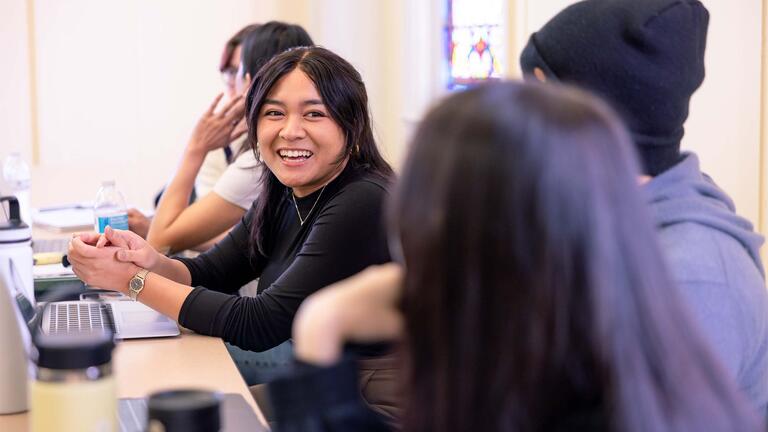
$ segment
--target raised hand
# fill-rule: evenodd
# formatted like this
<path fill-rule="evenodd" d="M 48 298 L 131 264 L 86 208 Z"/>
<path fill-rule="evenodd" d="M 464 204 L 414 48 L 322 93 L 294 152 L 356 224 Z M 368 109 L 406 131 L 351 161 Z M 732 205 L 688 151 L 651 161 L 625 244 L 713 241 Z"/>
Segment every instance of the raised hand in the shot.
<path fill-rule="evenodd" d="M 242 117 L 242 118 L 237 124 L 230 136 L 230 140 L 233 141 L 235 140 L 244 134 L 248 132 L 248 128 L 247 123 L 245 117 Z"/>
<path fill-rule="evenodd" d="M 230 101 L 217 113 L 216 108 L 224 94 L 219 94 L 197 123 L 190 139 L 188 146 L 189 151 L 198 153 L 203 155 L 212 150 L 225 147 L 235 138 L 243 134 L 242 127 L 236 128 L 243 118 L 244 114 L 244 101 L 242 96 L 238 96 Z"/>

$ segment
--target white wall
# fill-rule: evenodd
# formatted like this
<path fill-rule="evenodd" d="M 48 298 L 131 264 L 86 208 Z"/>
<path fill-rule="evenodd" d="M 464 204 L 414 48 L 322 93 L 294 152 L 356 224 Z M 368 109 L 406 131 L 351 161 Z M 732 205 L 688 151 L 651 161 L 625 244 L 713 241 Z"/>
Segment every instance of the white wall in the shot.
<path fill-rule="evenodd" d="M 2 14 L 0 26 L 17 43 L 13 64 L 20 69 L 3 70 L 1 83 L 18 82 L 19 78 L 28 76 L 23 59 L 34 46 L 37 64 L 37 119 L 39 138 L 39 163 L 33 167 L 32 202 L 37 205 L 93 198 L 101 179 L 115 179 L 131 203 L 149 207 L 151 197 L 170 175 L 196 119 L 221 88 L 217 67 L 223 44 L 232 33 L 244 25 L 263 18 L 255 2 L 244 0 L 229 0 L 220 2 L 173 0 L 162 1 L 140 0 L 125 2 L 90 0 L 5 0 L 2 7 L 13 6 L 14 15 Z M 27 1 L 34 5 L 34 43 L 26 46 L 24 24 L 28 18 L 25 12 Z M 3 106 L 24 107 L 31 97 L 20 85 L 12 99 L 3 94 Z M 16 137 L 12 142 L 30 156 L 33 144 L 28 132 Z M 0 124 L 0 138 L 15 134 L 15 125 Z M 20 115 L 14 122 L 25 123 Z"/>
<path fill-rule="evenodd" d="M 690 119 L 687 123 L 683 148 L 697 152 L 701 158 L 702 168 L 707 173 L 734 198 L 739 213 L 758 225 L 760 218 L 761 127 L 762 47 L 762 0 L 739 0 L 737 8 L 732 3 L 715 0 L 704 1 L 711 14 L 706 60 L 706 78 L 701 88 L 692 98 Z"/>
<path fill-rule="evenodd" d="M 21 152 L 24 158 L 30 161 L 32 156 L 30 143 L 32 138 L 31 111 L 29 94 L 30 88 L 29 59 L 27 44 L 27 37 L 26 2 L 22 0 L 3 0 L 0 4 L 0 51 L 4 60 L 4 64 L 0 71 L 0 159 L 13 151 Z M 9 192 L 0 175 L 0 194 Z"/>
<path fill-rule="evenodd" d="M 399 3 L 374 0 L 320 0 L 310 2 L 311 21 L 308 26 L 316 42 L 332 50 L 352 63 L 361 74 L 366 85 L 373 119 L 374 132 L 386 157 L 391 160 L 397 158 L 396 147 L 392 144 L 399 139 L 399 131 L 394 128 L 390 118 L 392 109 L 397 105 L 399 93 L 391 89 L 400 89 L 398 52 L 396 48 L 399 40 L 398 35 L 402 34 L 400 21 L 390 19 L 392 10 Z"/>

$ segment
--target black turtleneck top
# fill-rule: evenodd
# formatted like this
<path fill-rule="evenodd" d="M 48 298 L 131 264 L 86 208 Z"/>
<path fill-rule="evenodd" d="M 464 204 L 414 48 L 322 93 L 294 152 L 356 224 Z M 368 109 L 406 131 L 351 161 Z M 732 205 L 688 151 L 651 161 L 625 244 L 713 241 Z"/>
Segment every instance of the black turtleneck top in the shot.
<path fill-rule="evenodd" d="M 317 290 L 353 275 L 369 266 L 390 261 L 386 238 L 383 209 L 388 186 L 387 181 L 360 169 L 347 166 L 342 173 L 324 188 L 294 202 L 291 191 L 287 188 L 277 207 L 276 215 L 265 229 L 266 244 L 269 248 L 265 256 L 252 249 L 251 227 L 254 216 L 253 207 L 222 241 L 206 252 L 194 258 L 178 258 L 190 271 L 194 288 L 183 303 L 179 317 L 180 324 L 201 334 L 216 336 L 246 350 L 263 351 L 290 339 L 293 318 L 302 301 Z M 256 297 L 241 297 L 236 294 L 239 287 L 259 277 Z M 382 345 L 355 346 L 353 350 L 364 356 L 380 355 L 386 347 Z M 305 222 L 300 224 L 296 206 Z"/>

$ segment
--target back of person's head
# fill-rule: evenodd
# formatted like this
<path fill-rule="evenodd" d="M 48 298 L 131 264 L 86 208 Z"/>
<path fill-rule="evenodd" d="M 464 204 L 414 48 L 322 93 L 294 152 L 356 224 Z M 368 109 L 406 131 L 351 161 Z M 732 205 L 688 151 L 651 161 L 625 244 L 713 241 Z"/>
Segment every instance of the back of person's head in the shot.
<path fill-rule="evenodd" d="M 318 46 L 307 46 L 293 48 L 276 55 L 253 76 L 253 81 L 246 97 L 246 114 L 249 141 L 253 150 L 258 152 L 258 124 L 259 114 L 264 103 L 276 85 L 291 72 L 298 69 L 306 75 L 313 83 L 332 119 L 341 128 L 345 141 L 339 164 L 348 155 L 347 165 L 355 169 L 360 169 L 388 180 L 394 173 L 379 151 L 372 130 L 366 88 L 358 71 L 346 60 L 329 50 Z M 256 217 L 253 224 L 255 236 L 255 243 L 261 252 L 265 254 L 265 248 L 260 237 L 261 227 L 267 223 L 282 192 L 283 187 L 269 169 L 264 169 L 260 186 L 262 190 L 260 198 L 256 203 Z"/>
<path fill-rule="evenodd" d="M 232 56 L 235 52 L 237 47 L 242 44 L 245 37 L 251 32 L 259 27 L 259 24 L 250 24 L 241 29 L 226 42 L 221 57 L 219 67 L 219 72 L 224 72 L 229 66 L 232 59 Z"/>
<path fill-rule="evenodd" d="M 304 28 L 300 26 L 276 21 L 271 21 L 262 25 L 257 29 L 249 33 L 245 38 L 242 45 L 242 65 L 244 73 L 254 77 L 261 67 L 275 55 L 293 47 L 312 46 L 314 42 Z"/>
<path fill-rule="evenodd" d="M 521 56 L 521 65 L 525 74 L 531 75 L 535 68 L 540 68 L 549 79 L 571 84 L 587 89 L 605 98 L 620 115 L 628 126 L 641 157 L 644 173 L 654 176 L 675 165 L 680 159 L 680 142 L 684 133 L 683 125 L 688 116 L 690 97 L 702 83 L 705 74 L 704 57 L 709 16 L 707 9 L 697 0 L 585 0 L 570 6 L 560 12 L 531 37 Z"/>
<path fill-rule="evenodd" d="M 451 96 L 431 111 L 417 129 L 392 206 L 394 227 L 406 269 L 404 288 L 406 391 L 405 430 L 440 430 L 527 431 L 550 430 L 695 431 L 755 430 L 753 417 L 690 323 L 667 276 L 649 219 L 635 179 L 638 169 L 626 131 L 606 106 L 581 91 L 531 83 L 491 84 Z"/>

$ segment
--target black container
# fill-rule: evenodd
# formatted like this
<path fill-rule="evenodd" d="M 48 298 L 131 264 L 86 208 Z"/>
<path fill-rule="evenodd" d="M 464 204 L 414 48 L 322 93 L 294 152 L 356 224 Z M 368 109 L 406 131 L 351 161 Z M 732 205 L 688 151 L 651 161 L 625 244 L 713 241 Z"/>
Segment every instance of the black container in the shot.
<path fill-rule="evenodd" d="M 219 431 L 221 427 L 220 414 L 221 396 L 215 392 L 190 389 L 157 392 L 151 395 L 148 401 L 148 432 L 158 431 L 171 432 L 212 432 Z"/>

